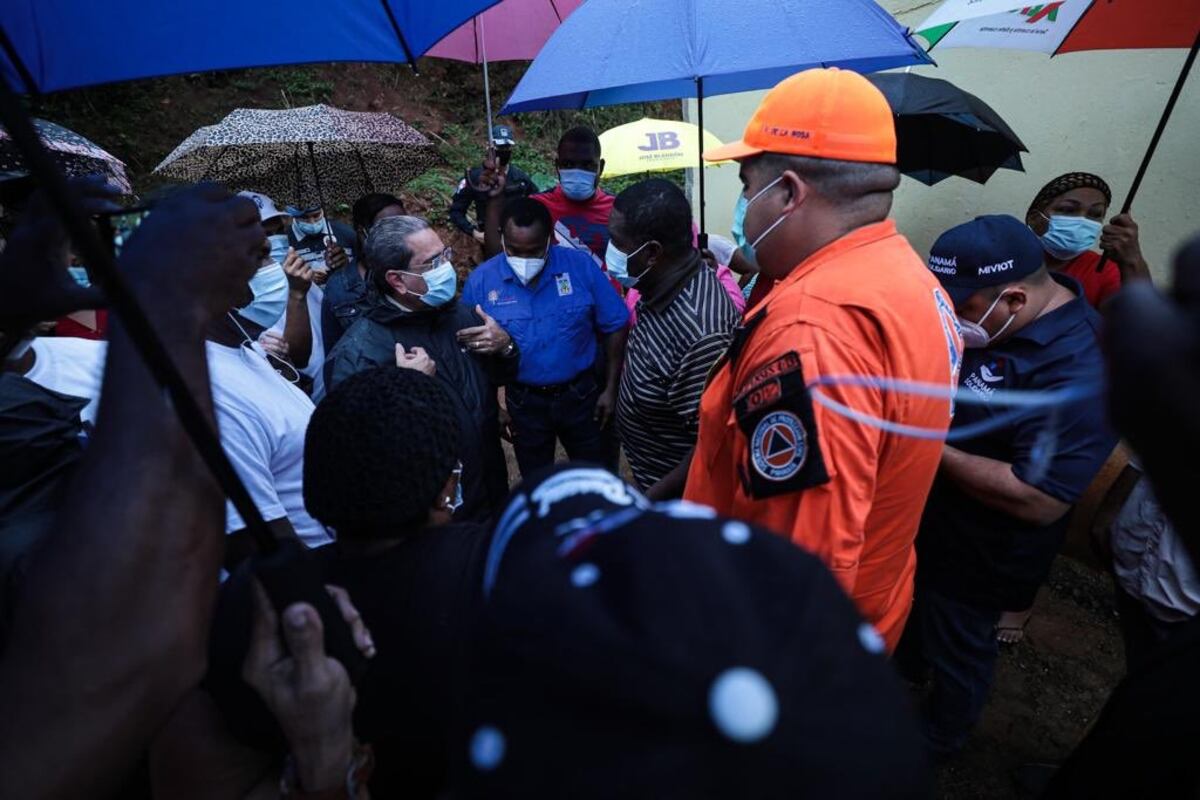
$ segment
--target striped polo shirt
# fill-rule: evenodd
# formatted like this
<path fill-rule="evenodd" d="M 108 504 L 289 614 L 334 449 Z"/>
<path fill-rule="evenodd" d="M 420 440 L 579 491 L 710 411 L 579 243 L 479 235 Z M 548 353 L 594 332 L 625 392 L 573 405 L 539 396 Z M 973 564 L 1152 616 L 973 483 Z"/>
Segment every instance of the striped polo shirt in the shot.
<path fill-rule="evenodd" d="M 629 334 L 617 408 L 618 431 L 635 480 L 643 488 L 649 488 L 677 466 L 696 442 L 700 400 L 709 370 L 726 349 L 741 318 L 715 273 L 695 253 L 663 284 L 637 302 L 637 323 Z"/>

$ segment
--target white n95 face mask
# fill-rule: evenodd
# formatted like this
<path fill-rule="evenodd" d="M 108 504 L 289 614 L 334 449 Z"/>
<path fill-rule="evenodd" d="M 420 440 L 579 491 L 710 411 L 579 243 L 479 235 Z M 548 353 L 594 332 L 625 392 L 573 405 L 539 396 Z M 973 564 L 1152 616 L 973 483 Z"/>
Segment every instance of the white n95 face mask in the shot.
<path fill-rule="evenodd" d="M 528 258 L 516 257 L 508 254 L 506 245 L 502 240 L 502 244 L 508 264 L 523 285 L 527 285 L 532 280 L 544 269 L 546 258 Z"/>

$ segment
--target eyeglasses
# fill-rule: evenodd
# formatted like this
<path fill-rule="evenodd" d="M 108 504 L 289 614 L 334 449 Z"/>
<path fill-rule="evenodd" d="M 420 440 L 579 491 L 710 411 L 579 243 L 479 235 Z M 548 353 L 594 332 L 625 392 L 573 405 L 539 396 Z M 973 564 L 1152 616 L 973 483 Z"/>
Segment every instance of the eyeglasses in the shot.
<path fill-rule="evenodd" d="M 419 276 L 436 268 L 446 263 L 452 263 L 454 254 L 451 247 L 446 247 L 442 252 L 432 260 L 423 264 L 411 265 L 409 270 L 396 270 L 396 271 Z"/>

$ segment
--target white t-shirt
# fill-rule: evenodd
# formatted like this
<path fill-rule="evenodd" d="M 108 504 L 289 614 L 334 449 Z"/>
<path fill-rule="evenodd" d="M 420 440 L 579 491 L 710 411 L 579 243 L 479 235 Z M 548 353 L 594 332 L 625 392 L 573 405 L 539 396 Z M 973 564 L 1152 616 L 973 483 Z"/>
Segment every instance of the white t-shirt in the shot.
<path fill-rule="evenodd" d="M 266 521 L 287 517 L 300 539 L 311 548 L 332 541 L 328 531 L 307 513 L 303 501 L 303 456 L 305 432 L 314 406 L 305 394 L 282 378 L 263 357 L 247 347 L 231 348 L 208 342 L 206 347 L 217 422 L 222 445 Z M 94 422 L 101 387 L 107 343 L 66 337 L 36 339 L 32 346 L 37 361 L 26 377 L 48 389 L 91 400 L 80 416 Z M 240 515 L 227 503 L 226 532 L 244 528 Z"/>
<path fill-rule="evenodd" d="M 307 304 L 310 320 L 312 343 L 311 355 L 307 366 L 299 371 L 313 380 L 312 397 L 314 403 L 319 403 L 325 395 L 324 376 L 325 349 L 323 343 L 323 334 L 321 324 L 321 318 L 324 293 L 321 287 L 312 285 L 307 294 Z M 269 331 L 281 337 L 286 326 L 287 314 L 286 307 L 284 313 L 276 324 Z"/>

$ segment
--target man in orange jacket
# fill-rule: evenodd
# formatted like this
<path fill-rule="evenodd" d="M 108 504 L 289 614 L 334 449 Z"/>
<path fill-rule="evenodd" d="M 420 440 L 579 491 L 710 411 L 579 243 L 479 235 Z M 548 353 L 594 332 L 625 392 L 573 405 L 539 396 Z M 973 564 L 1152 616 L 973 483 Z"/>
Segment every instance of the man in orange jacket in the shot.
<path fill-rule="evenodd" d="M 685 498 L 773 529 L 822 558 L 892 650 L 898 641 L 911 605 L 915 560 L 914 541 L 923 507 L 939 463 L 962 351 L 952 303 L 888 216 L 898 179 L 893 115 L 883 95 L 859 74 L 834 69 L 815 69 L 786 78 L 767 95 L 746 128 L 743 140 L 706 153 L 706 160 L 739 160 L 744 190 L 737 207 L 746 247 L 753 251 L 762 275 L 777 282 L 769 294 L 751 309 L 702 398 L 698 444 L 688 477 Z M 945 391 L 940 396 L 904 391 L 886 381 L 917 381 Z"/>

